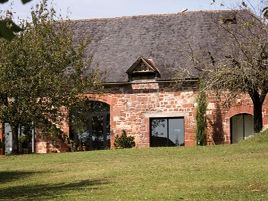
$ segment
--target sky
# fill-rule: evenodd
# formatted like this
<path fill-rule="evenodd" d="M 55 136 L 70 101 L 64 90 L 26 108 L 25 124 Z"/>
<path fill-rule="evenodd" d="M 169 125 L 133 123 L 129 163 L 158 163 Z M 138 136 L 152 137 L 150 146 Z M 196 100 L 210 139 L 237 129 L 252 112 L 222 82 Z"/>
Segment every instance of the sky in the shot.
<path fill-rule="evenodd" d="M 231 9 L 237 8 L 241 4 L 242 0 L 215 0 L 215 3 L 212 4 L 213 0 L 48 0 L 49 5 L 53 5 L 56 10 L 59 15 L 60 13 L 63 17 L 67 16 L 71 19 L 81 19 L 100 18 L 113 17 L 128 16 L 139 15 L 154 14 L 173 13 L 177 13 L 187 9 L 190 11 L 197 10 L 208 10 Z M 31 8 L 39 2 L 39 0 L 33 0 L 29 3 L 23 5 L 20 0 L 9 0 L 9 2 L 4 4 L 0 4 L 0 10 L 6 10 L 12 8 L 12 11 L 15 12 L 14 16 L 15 20 L 18 18 L 25 19 L 29 18 Z M 243 0 L 247 3 L 248 7 L 258 12 L 263 5 L 266 5 L 264 1 L 268 2 L 268 0 Z"/>

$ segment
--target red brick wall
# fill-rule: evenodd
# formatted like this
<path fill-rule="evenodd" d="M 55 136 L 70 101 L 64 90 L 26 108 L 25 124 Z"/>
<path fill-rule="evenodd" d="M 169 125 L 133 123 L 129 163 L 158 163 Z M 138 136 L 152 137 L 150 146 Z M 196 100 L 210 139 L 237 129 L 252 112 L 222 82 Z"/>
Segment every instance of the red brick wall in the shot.
<path fill-rule="evenodd" d="M 152 82 L 141 82 L 137 83 L 133 82 L 132 84 L 111 87 L 102 93 L 96 94 L 85 94 L 85 96 L 92 100 L 105 102 L 110 105 L 110 118 L 111 140 L 111 145 L 113 146 L 114 137 L 121 134 L 122 130 L 126 130 L 127 134 L 135 137 L 136 147 L 150 147 L 150 133 L 149 122 L 150 118 L 161 117 L 184 117 L 185 127 L 185 146 L 191 146 L 196 144 L 195 135 L 195 112 L 197 104 L 196 100 L 198 92 L 191 87 L 176 89 L 167 84 Z M 210 92 L 208 96 L 208 107 L 206 115 L 208 120 L 208 144 L 215 144 L 230 143 L 230 118 L 235 115 L 243 113 L 252 114 L 253 110 L 250 98 L 246 95 L 242 95 L 234 100 L 227 106 L 223 104 L 224 98 L 215 94 Z M 266 100 L 263 107 L 264 125 L 268 126 L 268 101 Z M 63 122 L 62 128 L 68 136 L 68 124 Z M 40 148 L 46 146 L 40 142 Z"/>
<path fill-rule="evenodd" d="M 231 143 L 231 134 L 230 121 L 232 117 L 238 114 L 242 114 L 244 113 L 253 115 L 253 107 L 252 102 L 248 94 L 242 94 L 233 99 L 229 101 L 222 95 L 218 95 L 210 92 L 208 96 L 209 102 L 207 111 L 208 127 L 208 138 L 209 144 L 221 144 L 225 143 L 227 144 Z M 263 120 L 264 128 L 267 128 L 268 124 L 268 99 L 267 97 L 263 105 Z"/>
<path fill-rule="evenodd" d="M 36 153 L 53 153 L 66 152 L 70 151 L 70 147 L 61 140 L 60 139 L 54 140 L 45 140 L 37 139 L 35 143 L 35 147 Z"/>
<path fill-rule="evenodd" d="M 136 147 L 149 147 L 150 143 L 149 129 L 149 119 L 153 117 L 184 117 L 185 123 L 185 145 L 190 146 L 195 144 L 195 122 L 194 113 L 195 109 L 194 106 L 196 98 L 196 92 L 190 88 L 182 90 L 173 90 L 169 85 L 154 83 L 134 83 L 130 86 L 117 88 L 117 92 L 110 90 L 114 93 L 105 93 L 101 95 L 91 94 L 85 95 L 92 100 L 102 101 L 110 105 L 110 123 L 112 138 L 111 144 L 113 144 L 114 136 L 122 134 L 122 130 L 126 130 L 127 134 L 135 137 Z"/>
<path fill-rule="evenodd" d="M 4 140 L 4 126 L 2 122 L 0 122 L 0 141 L 3 142 Z"/>

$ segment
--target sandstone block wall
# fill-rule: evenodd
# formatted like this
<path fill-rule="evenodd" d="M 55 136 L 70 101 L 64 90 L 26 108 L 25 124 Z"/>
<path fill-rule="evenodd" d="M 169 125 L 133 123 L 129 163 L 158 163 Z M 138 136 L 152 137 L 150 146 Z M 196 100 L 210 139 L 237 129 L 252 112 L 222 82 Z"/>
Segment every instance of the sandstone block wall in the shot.
<path fill-rule="evenodd" d="M 176 90 L 172 89 L 171 86 L 165 84 L 161 84 L 154 82 L 156 83 L 134 83 L 127 87 L 119 87 L 116 91 L 112 90 L 112 93 L 104 93 L 103 95 L 95 94 L 87 94 L 86 96 L 91 99 L 94 100 L 102 101 L 110 105 L 110 124 L 112 141 L 111 144 L 113 144 L 114 136 L 122 134 L 122 130 L 126 130 L 127 134 L 135 137 L 136 145 L 138 147 L 150 147 L 150 118 L 163 117 L 183 117 L 186 136 L 185 134 L 185 145 L 190 146 L 195 144 L 195 121 L 194 114 L 195 110 L 196 92 L 191 88 Z"/>
<path fill-rule="evenodd" d="M 184 117 L 184 124 L 185 146 L 192 146 L 196 144 L 195 131 L 196 128 L 195 113 L 197 105 L 196 101 L 198 92 L 194 87 L 175 88 L 171 85 L 166 83 L 150 82 L 134 82 L 126 85 L 115 85 L 107 88 L 105 92 L 99 93 L 85 94 L 85 96 L 91 100 L 104 102 L 110 105 L 110 119 L 111 147 L 113 144 L 115 135 L 121 135 L 122 130 L 126 130 L 127 134 L 135 137 L 136 146 L 140 148 L 150 146 L 150 118 Z M 208 144 L 216 144 L 231 143 L 231 137 L 230 118 L 236 115 L 245 113 L 253 115 L 253 108 L 251 100 L 249 96 L 245 94 L 238 97 L 224 105 L 226 100 L 222 94 L 217 94 L 213 92 L 207 92 L 208 98 L 208 106 L 206 114 L 208 122 L 208 134 L 207 138 Z M 54 142 L 36 141 L 36 150 L 38 153 L 57 152 L 68 151 L 69 147 L 60 142 Z M 267 127 L 268 123 L 268 102 L 266 98 L 263 108 L 263 116 L 264 126 Z M 63 131 L 68 135 L 69 127 L 67 122 L 63 122 L 61 126 Z"/>

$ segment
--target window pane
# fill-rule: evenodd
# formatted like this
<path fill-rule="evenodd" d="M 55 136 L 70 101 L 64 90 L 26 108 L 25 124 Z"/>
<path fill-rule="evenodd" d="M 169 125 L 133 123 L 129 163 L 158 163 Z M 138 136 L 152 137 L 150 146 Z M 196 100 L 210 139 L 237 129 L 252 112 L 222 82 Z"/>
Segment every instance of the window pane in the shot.
<path fill-rule="evenodd" d="M 184 144 L 184 123 L 183 119 L 169 119 L 169 146 L 183 146 Z"/>
<path fill-rule="evenodd" d="M 167 146 L 167 119 L 153 119 L 151 122 L 151 146 Z"/>
<path fill-rule="evenodd" d="M 159 118 L 155 119 L 151 119 L 151 133 L 150 144 L 152 147 L 157 146 L 183 146 L 184 144 L 184 119 L 182 118 Z"/>
<path fill-rule="evenodd" d="M 9 123 L 5 123 L 4 125 L 5 127 L 4 132 L 5 130 L 5 150 L 6 154 L 11 154 L 12 152 L 12 133 L 11 128 Z"/>
<path fill-rule="evenodd" d="M 244 118 L 245 130 L 245 138 L 249 137 L 249 136 L 254 134 L 254 122 L 253 117 L 254 116 L 250 115 L 245 114 Z"/>
<path fill-rule="evenodd" d="M 243 115 L 237 115 L 233 117 L 232 116 L 231 122 L 232 120 L 232 143 L 237 143 L 241 140 L 243 139 L 243 129 L 244 131 L 243 124 Z"/>
<path fill-rule="evenodd" d="M 110 144 L 110 130 L 109 123 L 110 119 L 109 114 L 109 105 L 105 103 L 96 101 L 91 101 L 87 100 L 78 103 L 72 107 L 70 115 L 71 124 L 70 125 L 70 138 L 74 141 L 74 145 L 77 150 L 84 150 L 105 149 L 109 148 Z"/>

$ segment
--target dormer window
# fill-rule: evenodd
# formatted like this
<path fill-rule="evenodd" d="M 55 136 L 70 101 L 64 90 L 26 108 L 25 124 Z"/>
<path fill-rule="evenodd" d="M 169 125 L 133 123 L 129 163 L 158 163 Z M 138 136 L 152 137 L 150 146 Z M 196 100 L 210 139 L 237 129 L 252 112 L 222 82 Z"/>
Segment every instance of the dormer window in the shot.
<path fill-rule="evenodd" d="M 225 16 L 221 16 L 220 20 L 221 24 L 229 25 L 230 24 L 237 24 L 237 18 L 236 13 L 230 13 L 228 14 L 223 15 Z"/>
<path fill-rule="evenodd" d="M 146 59 L 142 57 L 139 57 L 137 60 L 127 71 L 129 81 L 141 80 L 156 79 L 161 77 L 159 70 L 157 68 L 154 63 L 152 59 Z"/>

